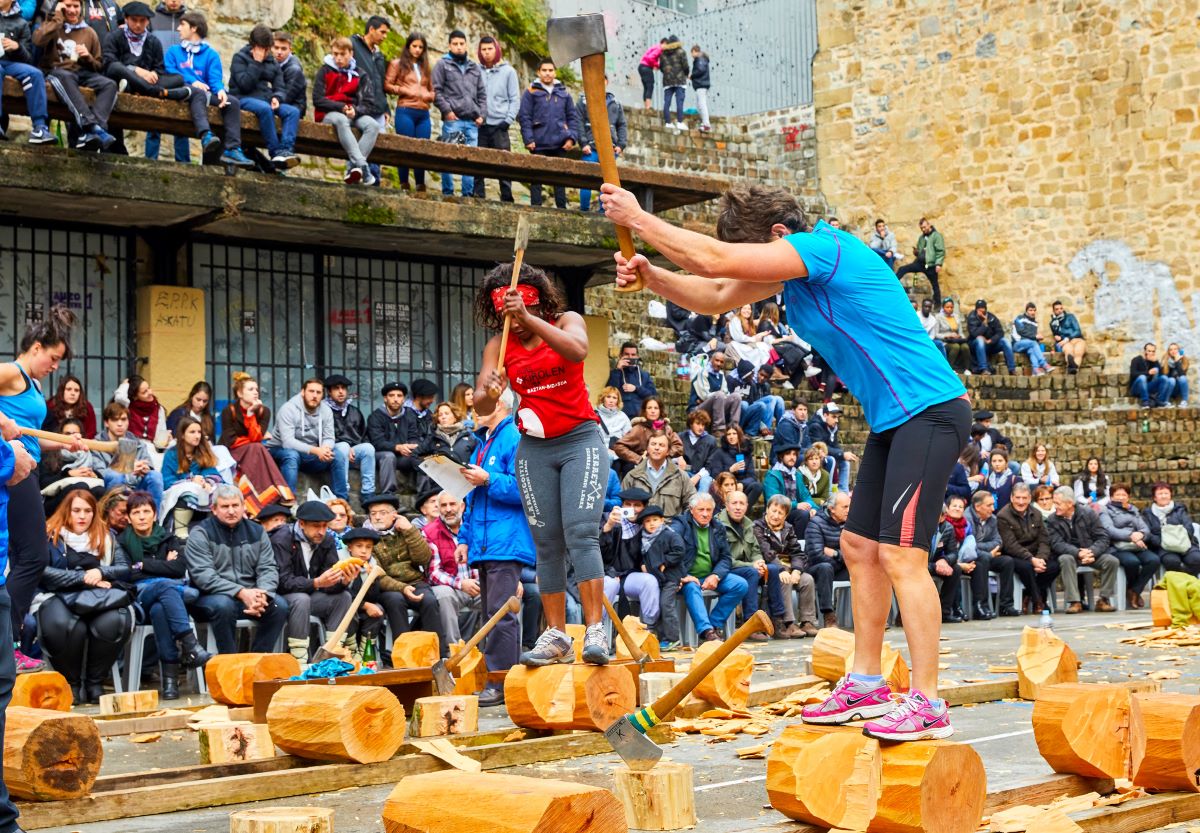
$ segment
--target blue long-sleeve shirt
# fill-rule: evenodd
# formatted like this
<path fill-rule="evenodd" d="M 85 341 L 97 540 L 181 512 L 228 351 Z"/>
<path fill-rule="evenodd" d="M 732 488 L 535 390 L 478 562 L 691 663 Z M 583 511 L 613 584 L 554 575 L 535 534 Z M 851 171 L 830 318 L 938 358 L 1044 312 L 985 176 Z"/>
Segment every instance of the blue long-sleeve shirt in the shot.
<path fill-rule="evenodd" d="M 7 584 L 5 575 L 8 557 L 8 537 L 7 505 L 9 500 L 7 482 L 14 475 L 16 454 L 8 442 L 0 439 L 0 586 Z"/>

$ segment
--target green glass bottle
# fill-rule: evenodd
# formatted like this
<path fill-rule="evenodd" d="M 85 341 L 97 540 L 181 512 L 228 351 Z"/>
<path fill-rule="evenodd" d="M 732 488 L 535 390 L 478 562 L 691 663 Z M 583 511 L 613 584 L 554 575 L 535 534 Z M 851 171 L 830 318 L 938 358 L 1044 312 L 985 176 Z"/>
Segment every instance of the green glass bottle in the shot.
<path fill-rule="evenodd" d="M 362 651 L 362 667 L 377 670 L 375 638 L 371 636 L 366 638 L 365 644 Z"/>

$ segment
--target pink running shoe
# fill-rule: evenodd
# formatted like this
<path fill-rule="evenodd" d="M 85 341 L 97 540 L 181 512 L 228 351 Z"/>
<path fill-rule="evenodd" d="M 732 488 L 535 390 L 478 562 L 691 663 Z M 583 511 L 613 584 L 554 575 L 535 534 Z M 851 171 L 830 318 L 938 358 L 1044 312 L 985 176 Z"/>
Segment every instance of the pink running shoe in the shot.
<path fill-rule="evenodd" d="M 842 724 L 855 720 L 861 720 L 884 717 L 898 706 L 891 698 L 891 690 L 886 683 L 876 685 L 854 681 L 848 676 L 839 680 L 828 699 L 820 704 L 805 706 L 802 712 L 802 721 L 811 724 Z"/>
<path fill-rule="evenodd" d="M 25 655 L 19 649 L 14 649 L 14 656 L 17 674 L 29 673 L 44 670 L 46 666 L 45 661 L 31 658 Z"/>
<path fill-rule="evenodd" d="M 864 726 L 863 734 L 881 741 L 901 742 L 949 738 L 953 732 L 945 702 L 935 707 L 920 691 L 913 691 L 906 695 L 896 709 L 879 719 L 869 722 Z"/>

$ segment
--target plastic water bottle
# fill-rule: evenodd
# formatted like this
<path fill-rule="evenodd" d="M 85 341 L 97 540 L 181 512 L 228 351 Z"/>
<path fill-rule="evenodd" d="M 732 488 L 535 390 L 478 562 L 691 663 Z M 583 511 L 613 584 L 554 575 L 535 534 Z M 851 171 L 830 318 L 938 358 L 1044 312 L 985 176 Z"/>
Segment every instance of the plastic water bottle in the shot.
<path fill-rule="evenodd" d="M 1040 615 L 1039 624 L 1040 629 L 1051 630 L 1053 623 L 1049 609 L 1043 609 Z"/>

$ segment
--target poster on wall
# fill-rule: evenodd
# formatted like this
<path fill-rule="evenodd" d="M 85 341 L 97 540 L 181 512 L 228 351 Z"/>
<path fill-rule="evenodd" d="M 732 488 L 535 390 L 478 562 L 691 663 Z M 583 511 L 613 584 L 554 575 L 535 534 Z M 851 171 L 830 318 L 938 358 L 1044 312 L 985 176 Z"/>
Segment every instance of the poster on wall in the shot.
<path fill-rule="evenodd" d="M 374 304 L 373 338 L 374 348 L 374 358 L 376 365 L 393 367 L 410 365 L 411 359 L 411 308 L 409 304 L 377 301 Z"/>
<path fill-rule="evenodd" d="M 25 319 L 24 323 L 28 327 L 33 325 L 42 323 L 45 319 L 45 307 L 44 303 L 38 302 L 25 302 Z"/>

